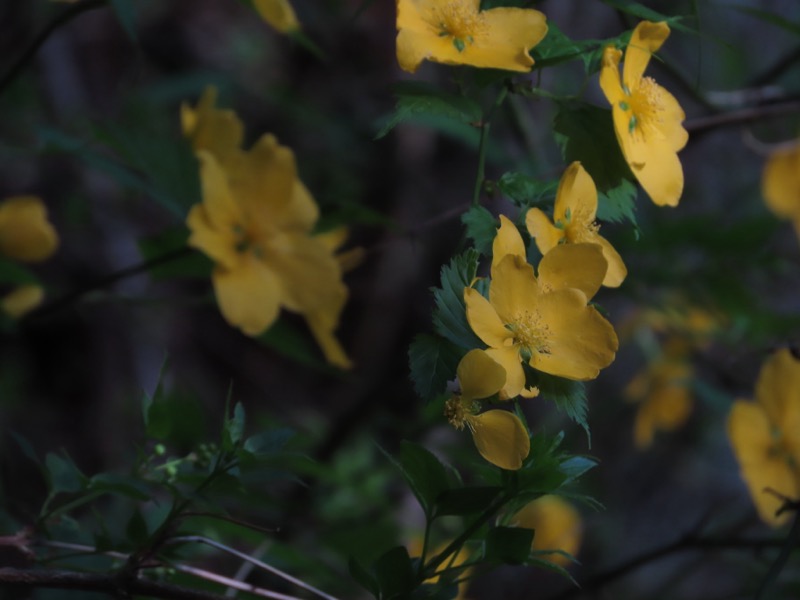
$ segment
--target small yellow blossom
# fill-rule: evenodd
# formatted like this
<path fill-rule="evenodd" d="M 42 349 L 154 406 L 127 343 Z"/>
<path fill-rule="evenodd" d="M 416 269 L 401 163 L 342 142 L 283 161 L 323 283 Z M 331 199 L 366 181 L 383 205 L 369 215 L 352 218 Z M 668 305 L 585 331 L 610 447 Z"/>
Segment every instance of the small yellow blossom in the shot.
<path fill-rule="evenodd" d="M 216 264 L 212 278 L 220 310 L 227 321 L 252 337 L 261 334 L 275 321 L 281 308 L 302 314 L 329 362 L 343 368 L 350 367 L 350 362 L 334 334 L 348 294 L 342 280 L 342 263 L 334 254 L 342 240 L 341 232 L 316 236 L 311 233 L 319 217 L 317 205 L 297 175 L 294 156 L 291 150 L 279 144 L 273 135 L 263 135 L 249 151 L 239 149 L 242 135 L 241 124 L 233 113 L 213 108 L 214 94 L 213 89 L 204 95 L 196 109 L 182 109 L 182 120 L 185 132 L 192 142 L 200 162 L 203 202 L 192 207 L 187 218 L 190 231 L 189 244 L 207 254 Z"/>
<path fill-rule="evenodd" d="M 55 251 L 59 242 L 57 233 L 48 220 L 46 208 L 40 198 L 33 196 L 16 196 L 0 202 L 0 255 L 23 262 L 40 262 L 50 257 Z"/>
<path fill-rule="evenodd" d="M 773 527 L 779 526 L 789 521 L 790 513 L 776 514 L 784 502 L 779 495 L 794 501 L 800 500 L 800 362 L 789 349 L 781 349 L 766 360 L 760 371 L 755 390 L 756 402 L 737 400 L 733 406 L 727 422 L 728 434 L 743 477 L 761 519 Z"/>
<path fill-rule="evenodd" d="M 673 431 L 679 428 L 687 421 L 692 409 L 692 395 L 689 387 L 693 371 L 688 355 L 689 346 L 682 338 L 675 337 L 665 343 L 662 355 L 634 377 L 624 389 L 623 394 L 628 401 L 639 403 L 634 425 L 634 441 L 638 449 L 646 449 L 652 444 L 656 431 Z"/>
<path fill-rule="evenodd" d="M 530 451 L 530 439 L 525 426 L 515 414 L 506 410 L 494 409 L 479 413 L 480 405 L 479 400 L 492 396 L 500 392 L 506 382 L 505 370 L 484 351 L 476 349 L 467 353 L 460 362 L 457 369 L 457 376 L 462 392 L 453 396 L 445 405 L 445 415 L 450 423 L 460 431 L 466 425 L 472 434 L 473 440 L 479 452 L 488 462 L 507 470 L 518 470 Z"/>
<path fill-rule="evenodd" d="M 777 217 L 790 220 L 794 227 L 796 234 L 800 239 L 800 141 L 774 151 L 768 159 L 765 165 L 762 180 L 762 192 L 766 205 Z"/>
<path fill-rule="evenodd" d="M 29 284 L 19 286 L 4 296 L 0 301 L 0 310 L 14 319 L 18 319 L 40 305 L 44 299 L 44 290 L 41 286 L 33 284 Z"/>
<path fill-rule="evenodd" d="M 490 347 L 485 351 L 506 370 L 507 378 L 502 395 L 509 398 L 525 393 L 525 376 L 521 361 L 542 372 L 575 380 L 595 379 L 600 370 L 613 361 L 618 345 L 617 337 L 612 326 L 594 307 L 588 306 L 588 300 L 596 292 L 604 278 L 607 263 L 598 244 L 571 244 L 559 246 L 544 256 L 539 265 L 539 278 L 521 254 L 525 247 L 515 241 L 519 233 L 510 221 L 501 216 L 501 227 L 496 238 L 488 300 L 472 287 L 464 288 L 467 320 L 478 337 Z M 577 255 L 585 259 L 580 262 L 571 260 Z"/>
<path fill-rule="evenodd" d="M 684 180 L 682 167 L 676 153 L 687 144 L 688 135 L 682 124 L 685 114 L 675 98 L 651 78 L 643 76 L 652 54 L 658 50 L 669 35 L 670 31 L 668 24 L 643 21 L 634 30 L 626 51 L 621 80 L 619 69 L 622 52 L 611 46 L 604 49 L 600 78 L 600 86 L 611 105 L 615 130 L 622 152 L 634 175 L 656 205 L 677 206 L 682 193 Z"/>
<path fill-rule="evenodd" d="M 593 180 L 579 162 L 573 162 L 564 173 L 559 184 L 554 207 L 553 222 L 538 208 L 532 208 L 527 212 L 526 219 L 527 229 L 535 241 L 540 252 L 545 255 L 559 244 L 566 243 L 590 243 L 599 245 L 608 264 L 608 268 L 602 284 L 609 287 L 618 287 L 626 277 L 627 271 L 621 257 L 609 242 L 599 234 L 599 225 L 595 223 L 598 201 L 597 190 Z"/>
<path fill-rule="evenodd" d="M 253 0 L 254 7 L 264 20 L 270 25 L 278 31 L 282 33 L 290 33 L 300 29 L 300 24 L 292 7 L 288 0 Z"/>
<path fill-rule="evenodd" d="M 456 554 L 452 554 L 441 563 L 439 570 L 450 569 L 456 569 L 468 561 L 471 557 L 472 553 L 466 545 L 462 545 Z M 472 570 L 471 567 L 467 567 L 455 573 L 450 573 L 450 579 L 454 578 L 459 580 L 458 589 L 458 594 L 451 600 L 466 600 L 466 593 L 469 583 L 467 579 Z M 422 552 L 423 546 L 423 538 L 420 536 L 415 538 L 407 545 L 410 556 L 415 558 L 419 558 Z M 433 552 L 429 556 L 437 556 L 447 548 L 448 543 L 444 543 L 437 546 Z M 436 584 L 440 581 L 441 575 L 435 575 L 423 581 L 423 583 Z"/>
<path fill-rule="evenodd" d="M 513 516 L 510 525 L 534 530 L 535 532 L 531 550 L 540 551 L 553 551 L 548 557 L 549 561 L 561 566 L 566 566 L 570 564 L 570 559 L 562 553 L 575 556 L 579 550 L 582 540 L 582 522 L 579 513 L 572 505 L 556 495 L 544 495 L 526 505 Z"/>
<path fill-rule="evenodd" d="M 396 44 L 398 62 L 403 70 L 414 73 L 423 59 L 451 65 L 467 65 L 523 72 L 529 71 L 534 62 L 528 51 L 538 44 L 547 33 L 546 18 L 541 12 L 531 9 L 501 7 L 480 11 L 480 0 L 397 0 L 397 24 L 398 34 Z"/>

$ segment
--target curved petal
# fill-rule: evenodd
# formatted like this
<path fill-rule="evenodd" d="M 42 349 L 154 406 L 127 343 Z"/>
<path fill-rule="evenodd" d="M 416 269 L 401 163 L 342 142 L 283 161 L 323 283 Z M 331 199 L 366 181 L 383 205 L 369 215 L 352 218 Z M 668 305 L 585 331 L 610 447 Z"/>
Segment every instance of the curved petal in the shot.
<path fill-rule="evenodd" d="M 40 262 L 50 257 L 55 251 L 58 246 L 59 240 L 57 233 L 47 218 L 47 210 L 41 199 L 35 196 L 15 196 L 0 202 L 0 254 L 13 259 L 24 262 Z"/>
<path fill-rule="evenodd" d="M 596 378 L 600 370 L 610 364 L 614 359 L 618 344 L 618 339 L 611 324 L 594 308 L 586 305 L 586 296 L 578 289 L 564 289 L 541 295 L 539 309 L 543 321 L 547 324 L 549 331 L 547 352 L 534 352 L 530 361 L 531 366 L 543 372 L 575 380 L 588 380 Z"/>
<path fill-rule="evenodd" d="M 475 35 L 475 44 L 466 46 L 464 53 L 464 64 L 522 72 L 529 71 L 534 62 L 528 51 L 538 44 L 545 36 L 547 32 L 546 18 L 543 13 L 533 9 L 499 7 L 481 12 L 485 22 L 485 30 Z"/>
<path fill-rule="evenodd" d="M 658 89 L 661 104 L 659 129 L 671 149 L 676 152 L 682 149 L 687 144 L 689 137 L 688 133 L 682 124 L 685 119 L 685 113 L 680 105 L 673 95 L 661 86 L 655 85 Z"/>
<path fill-rule="evenodd" d="M 535 534 L 531 549 L 543 551 L 547 550 L 560 551 L 575 556 L 581 547 L 583 529 L 580 514 L 571 504 L 555 495 L 545 495 L 527 504 L 512 517 L 511 526 L 535 530 Z M 547 557 L 549 561 L 562 566 L 568 566 L 571 561 L 564 555 L 555 553 Z"/>
<path fill-rule="evenodd" d="M 554 209 L 554 220 L 563 220 L 567 224 L 567 230 L 575 228 L 583 230 L 595 223 L 598 201 L 596 185 L 591 177 L 582 166 L 580 162 L 576 161 L 571 163 L 562 176 L 558 187 Z"/>
<path fill-rule="evenodd" d="M 741 400 L 735 402 L 728 418 L 727 429 L 729 438 L 740 467 L 742 476 L 761 519 L 771 526 L 777 527 L 786 523 L 791 516 L 788 510 L 778 517 L 775 513 L 784 502 L 774 494 L 764 491 L 769 488 L 788 497 L 795 498 L 800 497 L 797 479 L 787 462 L 773 452 L 773 442 L 770 425 L 765 410 L 759 405 Z"/>
<path fill-rule="evenodd" d="M 800 447 L 800 388 L 800 362 L 788 348 L 782 348 L 770 356 L 764 363 L 760 371 L 757 381 L 755 391 L 756 400 L 764 409 L 772 425 L 779 428 L 783 433 L 787 441 L 791 440 Z"/>
<path fill-rule="evenodd" d="M 469 324 L 477 336 L 490 347 L 501 348 L 505 347 L 506 340 L 510 340 L 513 336 L 510 331 L 506 328 L 491 303 L 476 290 L 472 288 L 465 288 L 464 297 L 466 308 L 466 317 Z"/>
<path fill-rule="evenodd" d="M 492 271 L 501 259 L 510 254 L 519 256 L 525 259 L 526 255 L 525 246 L 519 231 L 513 222 L 503 215 L 499 216 L 501 224 L 493 241 Z"/>
<path fill-rule="evenodd" d="M 297 178 L 294 183 L 290 200 L 283 213 L 280 218 L 280 229 L 291 229 L 308 233 L 311 232 L 319 217 L 319 209 L 315 201 L 306 186 Z M 346 239 L 346 229 L 345 234 Z"/>
<path fill-rule="evenodd" d="M 40 305 L 44 299 L 44 290 L 41 286 L 34 284 L 30 284 L 17 287 L 3 297 L 0 303 L 0 309 L 10 317 L 17 319 L 23 316 Z"/>
<path fill-rule="evenodd" d="M 632 170 L 642 187 L 656 205 L 663 206 L 677 206 L 682 195 L 684 180 L 682 165 L 677 155 L 667 144 L 664 140 L 654 141 L 640 144 L 643 163 L 639 166 L 631 164 Z"/>
<path fill-rule="evenodd" d="M 628 108 L 622 108 L 619 103 L 612 105 L 612 118 L 614 126 L 614 130 L 623 155 L 631 168 L 638 167 L 644 164 L 646 157 L 643 150 L 644 144 L 640 136 L 636 139 L 631 132 L 630 124 L 634 113 Z"/>
<path fill-rule="evenodd" d="M 243 124 L 237 116 L 234 111 L 217 109 L 215 105 L 217 97 L 217 89 L 213 86 L 208 86 L 204 91 L 195 109 L 185 104 L 182 105 L 180 115 L 183 133 L 190 141 L 195 152 L 203 150 L 212 154 L 219 162 L 228 167 L 235 162 L 241 153 L 241 148 L 244 132 Z"/>
<path fill-rule="evenodd" d="M 504 386 L 506 382 L 506 370 L 483 350 L 473 349 L 462 358 L 457 368 L 457 377 L 461 386 L 463 400 L 468 401 L 487 398 L 499 392 Z"/>
<path fill-rule="evenodd" d="M 606 277 L 608 264 L 600 245 L 592 243 L 580 243 L 578 244 L 562 244 L 555 247 L 546 254 L 539 263 L 538 270 L 540 287 L 545 291 L 549 291 L 568 288 L 580 289 L 589 300 L 596 294 Z"/>
<path fill-rule="evenodd" d="M 768 208 L 777 216 L 781 218 L 795 218 L 800 216 L 800 144 L 793 147 L 776 151 L 771 154 L 765 165 L 762 178 L 762 193 Z"/>
<path fill-rule="evenodd" d="M 505 400 L 514 399 L 516 396 L 533 397 L 539 394 L 537 389 L 529 390 L 525 389 L 526 381 L 525 373 L 520 358 L 518 350 L 515 346 L 508 346 L 497 348 L 489 348 L 485 350 L 486 354 L 503 367 L 506 373 L 506 379 L 505 384 L 500 391 L 500 399 Z"/>
<path fill-rule="evenodd" d="M 300 24 L 292 7 L 288 0 L 253 0 L 253 4 L 257 11 L 266 22 L 278 31 L 282 33 L 288 33 L 300 29 Z"/>
<path fill-rule="evenodd" d="M 280 281 L 272 271 L 259 261 L 247 255 L 235 269 L 216 268 L 212 274 L 212 279 L 220 311 L 227 322 L 243 331 L 246 335 L 253 336 L 260 335 L 274 322 L 278 315 L 282 291 Z"/>
<path fill-rule="evenodd" d="M 190 210 L 187 217 L 186 223 L 190 231 L 190 236 L 186 244 L 200 250 L 217 263 L 227 269 L 235 268 L 239 261 L 239 255 L 236 249 L 236 239 L 232 228 L 227 230 L 216 230 L 209 221 L 207 209 L 203 204 L 196 204 Z"/>
<path fill-rule="evenodd" d="M 540 252 L 544 255 L 548 253 L 551 249 L 558 245 L 565 235 L 565 231 L 561 228 L 555 227 L 548 217 L 538 208 L 530 208 L 526 215 L 526 224 L 528 231 L 533 238 Z"/>
<path fill-rule="evenodd" d="M 603 52 L 599 82 L 601 89 L 609 103 L 613 106 L 624 100 L 625 96 L 620 77 L 619 64 L 622 57 L 622 52 L 613 46 L 607 46 Z"/>
<path fill-rule="evenodd" d="M 207 220 L 211 227 L 220 232 L 230 232 L 232 237 L 235 226 L 242 228 L 245 224 L 245 219 L 240 205 L 230 188 L 227 172 L 223 169 L 216 157 L 207 151 L 200 151 L 197 155 L 200 162 L 200 174 L 203 203 L 206 213 Z"/>
<path fill-rule="evenodd" d="M 656 22 L 642 21 L 635 28 L 625 54 L 623 66 L 623 83 L 631 90 L 635 89 L 638 85 L 653 53 L 659 49 L 670 33 L 670 27 L 664 22 Z"/>
<path fill-rule="evenodd" d="M 530 451 L 530 438 L 524 425 L 516 415 L 508 411 L 502 410 L 490 410 L 470 418 L 471 429 L 473 440 L 480 454 L 489 462 L 501 468 L 508 470 L 519 470 Z"/>
<path fill-rule="evenodd" d="M 279 144 L 276 138 L 270 134 L 264 134 L 243 157 L 241 169 L 232 185 L 238 201 L 245 212 L 250 223 L 266 230 L 272 229 L 279 223 L 293 201 L 298 199 L 296 186 L 297 176 L 294 155 L 290 149 Z"/>
<path fill-rule="evenodd" d="M 317 343 L 320 347 L 326 359 L 329 363 L 342 369 L 350 369 L 353 365 L 334 333 L 338 326 L 340 313 L 343 306 L 322 307 L 319 311 L 309 312 L 305 314 L 306 321 Z"/>
<path fill-rule="evenodd" d="M 538 297 L 541 293 L 537 280 L 534 274 L 533 267 L 522 258 L 516 255 L 506 255 L 493 270 L 489 294 L 491 304 L 503 323 L 511 323 L 520 312 L 535 307 Z"/>
<path fill-rule="evenodd" d="M 614 247 L 603 236 L 597 235 L 591 241 L 601 246 L 603 255 L 606 260 L 608 266 L 605 277 L 602 283 L 604 286 L 613 288 L 621 285 L 627 275 L 627 269 L 621 257 Z"/>

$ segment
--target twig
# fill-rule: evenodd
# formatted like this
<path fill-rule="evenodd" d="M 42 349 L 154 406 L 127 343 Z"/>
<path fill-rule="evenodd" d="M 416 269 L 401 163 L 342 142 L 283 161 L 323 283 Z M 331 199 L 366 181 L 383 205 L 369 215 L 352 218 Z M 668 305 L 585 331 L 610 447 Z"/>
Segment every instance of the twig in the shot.
<path fill-rule="evenodd" d="M 71 6 L 62 12 L 51 21 L 34 39 L 5 75 L 0 80 L 0 93 L 2 93 L 5 89 L 22 71 L 38 50 L 57 29 L 62 25 L 70 21 L 82 13 L 101 7 L 107 4 L 108 0 L 85 0 Z"/>
<path fill-rule="evenodd" d="M 764 578 L 754 599 L 759 600 L 764 597 L 767 590 L 777 578 L 785 565 L 792 551 L 800 542 L 800 510 L 795 506 L 795 516 L 790 531 L 782 545 L 780 553 L 771 566 Z"/>
<path fill-rule="evenodd" d="M 296 597 L 270 591 L 236 579 L 227 577 L 208 571 L 187 565 L 176 564 L 171 566 L 177 570 L 206 580 L 215 582 L 233 588 L 250 593 L 257 596 L 278 600 L 301 600 Z M 226 596 L 226 599 L 230 597 Z"/>
<path fill-rule="evenodd" d="M 202 536 L 181 536 L 172 538 L 166 541 L 171 544 L 194 543 L 200 543 L 205 544 L 237 557 L 290 582 L 327 600 L 337 600 L 336 598 L 284 572 L 279 569 L 223 544 Z"/>
<path fill-rule="evenodd" d="M 774 118 L 800 112 L 800 100 L 792 100 L 790 101 L 754 107 L 692 119 L 685 122 L 684 126 L 691 136 L 695 137 L 712 129 L 724 126 L 743 124 L 766 118 Z"/>

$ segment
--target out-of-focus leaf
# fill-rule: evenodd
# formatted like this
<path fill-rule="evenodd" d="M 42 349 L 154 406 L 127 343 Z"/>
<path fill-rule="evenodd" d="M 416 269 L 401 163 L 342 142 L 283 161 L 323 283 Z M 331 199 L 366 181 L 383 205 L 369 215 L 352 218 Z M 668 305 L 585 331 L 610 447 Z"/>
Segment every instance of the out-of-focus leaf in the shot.
<path fill-rule="evenodd" d="M 470 208 L 467 212 L 462 215 L 461 220 L 466 227 L 467 236 L 473 241 L 474 248 L 483 255 L 490 254 L 493 242 L 499 225 L 498 220 L 487 209 L 479 205 Z"/>
<path fill-rule="evenodd" d="M 631 15 L 640 19 L 656 22 L 666 22 L 672 28 L 689 33 L 695 33 L 695 30 L 682 24 L 680 15 L 671 17 L 658 12 L 637 2 L 626 0 L 601 0 L 606 4 L 618 10 Z"/>
<path fill-rule="evenodd" d="M 198 251 L 187 251 L 185 254 L 173 260 L 168 260 L 160 264 L 154 264 L 148 271 L 152 279 L 163 280 L 188 278 L 197 279 L 210 279 L 213 263 L 206 255 Z M 185 227 L 173 228 L 159 234 L 138 239 L 138 245 L 144 260 L 157 262 L 159 258 L 171 256 L 181 252 L 186 249 L 189 232 Z"/>
<path fill-rule="evenodd" d="M 435 516 L 462 516 L 483 513 L 491 504 L 503 491 L 503 487 L 493 486 L 483 486 L 479 487 L 467 487 L 442 491 L 435 500 Z"/>
<path fill-rule="evenodd" d="M 433 515 L 436 499 L 441 493 L 450 488 L 449 478 L 446 469 L 436 456 L 423 447 L 408 441 L 402 441 L 399 460 L 382 450 L 387 457 L 398 467 L 424 511 L 429 518 Z"/>
<path fill-rule="evenodd" d="M 37 283 L 38 279 L 30 270 L 15 261 L 0 257 L 0 283 L 9 284 L 22 284 Z"/>
<path fill-rule="evenodd" d="M 516 172 L 506 172 L 496 184 L 501 192 L 518 206 L 522 208 L 528 208 L 549 203 L 555 195 L 558 187 L 558 181 L 541 181 L 532 177 Z"/>
<path fill-rule="evenodd" d="M 463 290 L 471 284 L 476 275 L 478 263 L 478 251 L 469 248 L 464 254 L 454 257 L 449 264 L 443 267 L 441 271 L 441 287 L 433 289 L 435 304 L 432 320 L 435 330 L 441 335 L 462 348 L 480 348 L 485 347 L 472 330 L 467 321 Z"/>
<path fill-rule="evenodd" d="M 426 334 L 418 334 L 409 348 L 409 357 L 410 375 L 416 391 L 422 399 L 429 400 L 444 391 L 449 380 L 454 378 L 458 363 L 463 355 L 462 349 L 442 337 Z"/>
<path fill-rule="evenodd" d="M 527 560 L 530 554 L 534 534 L 533 530 L 513 527 L 495 527 L 490 530 L 486 538 L 485 551 L 485 560 L 494 561 L 506 564 L 522 564 Z"/>
<path fill-rule="evenodd" d="M 294 437 L 295 433 L 292 429 L 286 428 L 277 428 L 256 434 L 246 439 L 243 445 L 244 450 L 258 456 L 266 456 L 275 454 L 284 449 L 288 441 Z"/>
<path fill-rule="evenodd" d="M 222 442 L 222 448 L 226 451 L 232 451 L 239 443 L 243 436 L 245 424 L 245 411 L 243 406 L 239 401 L 234 405 L 233 415 L 229 418 L 227 418 L 223 429 Z"/>
<path fill-rule="evenodd" d="M 791 21 L 780 15 L 772 12 L 761 9 L 743 5 L 729 4 L 720 4 L 720 7 L 723 7 L 736 10 L 748 14 L 766 23 L 769 23 L 796 35 L 800 35 L 800 22 Z"/>
<path fill-rule="evenodd" d="M 277 320 L 269 329 L 257 338 L 259 342 L 280 354 L 314 370 L 332 373 L 339 373 L 336 369 L 322 361 L 320 350 L 313 345 L 310 334 L 299 330 L 297 326 L 287 318 L 283 317 Z"/>
<path fill-rule="evenodd" d="M 354 557 L 349 557 L 348 566 L 350 574 L 359 584 L 370 592 L 377 598 L 380 592 L 380 587 L 378 582 L 373 573 L 372 573 Z"/>
<path fill-rule="evenodd" d="M 443 117 L 466 123 L 480 122 L 482 115 L 481 106 L 474 101 L 461 95 L 444 92 L 432 85 L 419 82 L 402 82 L 394 86 L 394 91 L 397 101 L 394 113 L 376 135 L 375 140 L 383 137 L 397 125 L 410 117 L 424 114 Z"/>
<path fill-rule="evenodd" d="M 584 382 L 571 380 L 536 371 L 534 384 L 538 387 L 543 398 L 553 401 L 559 409 L 564 411 L 568 416 L 585 430 L 588 437 L 590 434 L 587 419 L 588 407 Z"/>
<path fill-rule="evenodd" d="M 132 477 L 109 473 L 101 473 L 92 477 L 89 481 L 87 490 L 120 495 L 133 499 L 143 501 L 149 500 L 152 496 L 150 488 L 140 480 Z"/>
<path fill-rule="evenodd" d="M 373 566 L 373 570 L 380 590 L 380 598 L 388 600 L 394 599 L 399 600 L 406 598 L 414 586 L 414 572 L 407 549 L 403 546 L 397 546 L 387 551 L 376 560 Z"/>
<path fill-rule="evenodd" d="M 45 465 L 51 489 L 51 493 L 61 493 L 59 492 L 74 493 L 83 490 L 87 481 L 86 477 L 81 473 L 69 457 L 63 457 L 54 453 L 47 453 L 45 460 Z"/>
<path fill-rule="evenodd" d="M 135 20 L 135 15 L 134 4 L 132 0 L 111 0 L 112 7 L 123 29 L 131 40 L 131 41 L 136 42 L 137 38 Z"/>
<path fill-rule="evenodd" d="M 575 480 L 593 468 L 598 465 L 597 461 L 591 458 L 583 456 L 573 456 L 561 463 L 559 468 L 566 477 L 565 483 Z"/>

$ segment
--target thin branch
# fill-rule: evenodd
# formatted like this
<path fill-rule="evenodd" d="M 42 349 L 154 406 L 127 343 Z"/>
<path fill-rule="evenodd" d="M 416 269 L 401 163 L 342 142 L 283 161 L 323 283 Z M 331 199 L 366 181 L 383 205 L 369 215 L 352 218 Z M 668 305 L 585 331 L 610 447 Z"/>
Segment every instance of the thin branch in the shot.
<path fill-rule="evenodd" d="M 744 124 L 763 119 L 780 117 L 800 112 L 800 100 L 795 99 L 790 101 L 754 107 L 692 119 L 685 122 L 684 126 L 689 133 L 693 137 L 719 127 Z"/>
<path fill-rule="evenodd" d="M 2 93 L 19 75 L 43 44 L 48 40 L 50 36 L 62 26 L 81 14 L 88 11 L 101 7 L 107 4 L 109 0 L 85 0 L 69 7 L 62 12 L 51 21 L 34 39 L 5 75 L 0 80 L 0 93 Z"/>
<path fill-rule="evenodd" d="M 754 599 L 759 600 L 764 597 L 767 590 L 778 577 L 793 550 L 800 542 L 800 511 L 798 506 L 794 506 L 795 514 L 790 531 L 782 545 L 780 553 L 771 566 L 764 578 Z"/>
<path fill-rule="evenodd" d="M 297 597 L 270 591 L 239 580 L 227 577 L 208 571 L 187 565 L 177 564 L 172 565 L 172 567 L 177 570 L 194 576 L 200 578 L 222 584 L 230 588 L 234 588 L 258 596 L 278 600 L 301 600 Z M 230 597 L 226 596 L 226 599 Z"/>

